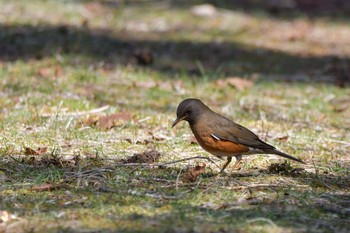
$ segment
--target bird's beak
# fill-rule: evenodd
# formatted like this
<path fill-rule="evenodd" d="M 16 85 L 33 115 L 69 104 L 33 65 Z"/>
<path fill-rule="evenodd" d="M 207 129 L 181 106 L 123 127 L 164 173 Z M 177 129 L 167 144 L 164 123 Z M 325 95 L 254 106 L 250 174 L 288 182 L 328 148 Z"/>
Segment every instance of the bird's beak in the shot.
<path fill-rule="evenodd" d="M 187 115 L 180 118 L 178 118 L 173 122 L 172 127 L 172 128 L 178 124 L 180 122 L 184 120 L 187 116 Z"/>

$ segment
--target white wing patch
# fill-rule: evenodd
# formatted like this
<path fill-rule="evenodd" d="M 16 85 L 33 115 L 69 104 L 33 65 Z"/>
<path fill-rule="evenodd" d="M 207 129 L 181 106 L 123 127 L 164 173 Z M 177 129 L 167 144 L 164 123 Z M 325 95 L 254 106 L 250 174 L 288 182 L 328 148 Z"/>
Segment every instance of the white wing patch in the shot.
<path fill-rule="evenodd" d="M 261 153 L 264 154 L 264 151 L 261 149 L 249 147 L 249 152 L 253 154 L 257 154 Z"/>
<path fill-rule="evenodd" d="M 220 138 L 213 134 L 210 135 L 215 139 L 219 141 L 222 140 Z"/>

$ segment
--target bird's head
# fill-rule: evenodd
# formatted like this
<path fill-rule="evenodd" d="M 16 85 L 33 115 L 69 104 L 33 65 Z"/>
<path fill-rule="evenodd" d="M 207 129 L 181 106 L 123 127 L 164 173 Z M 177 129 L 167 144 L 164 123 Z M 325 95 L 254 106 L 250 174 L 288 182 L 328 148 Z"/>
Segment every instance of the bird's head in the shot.
<path fill-rule="evenodd" d="M 177 108 L 177 117 L 175 121 L 173 122 L 172 127 L 176 125 L 180 122 L 185 120 L 186 121 L 190 123 L 190 124 L 195 123 L 199 116 L 205 111 L 209 109 L 206 105 L 204 105 L 202 101 L 198 99 L 186 99 L 181 102 Z"/>

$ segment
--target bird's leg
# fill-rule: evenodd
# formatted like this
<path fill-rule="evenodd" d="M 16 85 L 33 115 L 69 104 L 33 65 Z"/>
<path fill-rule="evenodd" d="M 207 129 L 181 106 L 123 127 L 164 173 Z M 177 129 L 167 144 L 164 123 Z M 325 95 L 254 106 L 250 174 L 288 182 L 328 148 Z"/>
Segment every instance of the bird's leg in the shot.
<path fill-rule="evenodd" d="M 227 161 L 222 168 L 219 173 L 220 174 L 224 171 L 227 166 L 228 166 L 232 159 L 232 157 L 227 157 Z"/>
<path fill-rule="evenodd" d="M 234 156 L 236 157 L 236 161 L 232 168 L 231 169 L 231 174 L 233 171 L 234 170 L 239 166 L 242 159 L 242 155 L 236 155 L 238 156 Z"/>

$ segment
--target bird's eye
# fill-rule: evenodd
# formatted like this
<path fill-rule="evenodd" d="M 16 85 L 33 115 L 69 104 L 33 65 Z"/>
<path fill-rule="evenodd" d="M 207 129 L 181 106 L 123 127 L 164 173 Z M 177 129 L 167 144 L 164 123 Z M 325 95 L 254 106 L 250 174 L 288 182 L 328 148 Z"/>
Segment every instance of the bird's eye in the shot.
<path fill-rule="evenodd" d="M 191 108 L 190 110 L 189 108 L 186 112 L 187 115 L 190 115 L 192 112 Z"/>

